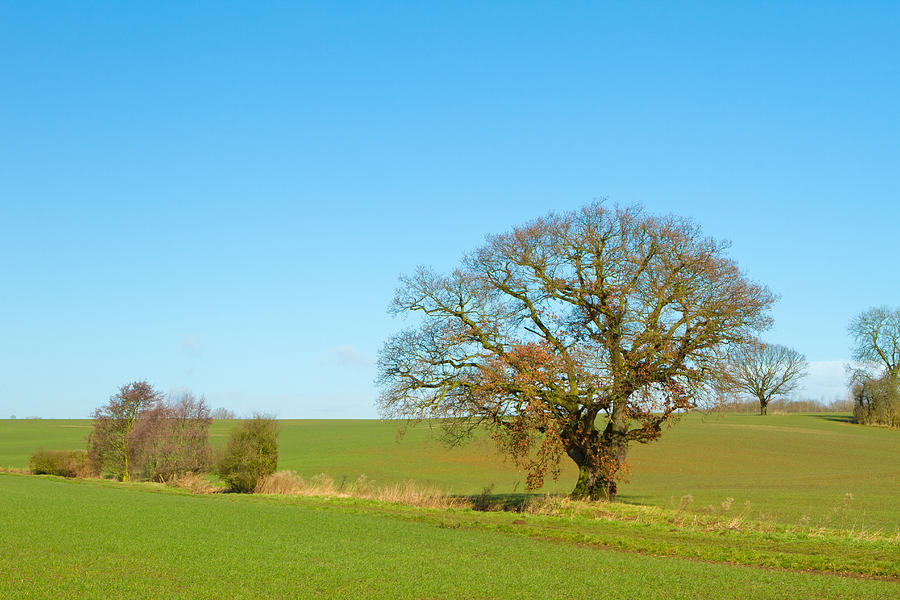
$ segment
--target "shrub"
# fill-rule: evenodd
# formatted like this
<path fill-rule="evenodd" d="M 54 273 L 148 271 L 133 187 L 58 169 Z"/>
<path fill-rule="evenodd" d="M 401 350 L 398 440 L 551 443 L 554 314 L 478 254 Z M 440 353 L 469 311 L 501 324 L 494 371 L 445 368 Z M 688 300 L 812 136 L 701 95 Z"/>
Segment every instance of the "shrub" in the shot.
<path fill-rule="evenodd" d="M 888 375 L 878 379 L 872 378 L 862 378 L 852 387 L 852 394 L 854 401 L 854 418 L 855 422 L 868 425 L 884 425 L 892 427 L 900 427 L 900 384 Z"/>
<path fill-rule="evenodd" d="M 140 478 L 155 481 L 164 482 L 188 473 L 199 473 L 207 471 L 211 464 L 211 452 L 208 441 L 208 429 L 212 422 L 209 409 L 203 397 L 199 398 L 188 392 L 164 402 L 159 402 L 141 414 L 130 437 L 134 472 Z"/>
<path fill-rule="evenodd" d="M 252 419 L 243 422 L 233 429 L 219 465 L 219 474 L 228 484 L 232 491 L 251 494 L 262 479 L 276 471 L 278 458 L 277 431 L 277 422 L 273 419 L 257 415 Z"/>
<path fill-rule="evenodd" d="M 189 392 L 166 398 L 144 380 L 123 386 L 106 405 L 95 410 L 92 433 L 88 437 L 89 456 L 92 464 L 96 464 L 101 472 L 111 474 L 124 481 L 134 478 L 163 482 L 187 473 L 207 471 L 212 463 L 207 431 L 212 422 L 209 409 L 203 397 L 197 398 Z"/>
<path fill-rule="evenodd" d="M 58 451 L 41 449 L 30 457 L 29 464 L 33 474 L 48 474 L 66 477 L 89 477 L 95 475 L 95 470 L 88 459 L 88 453 L 84 450 Z"/>

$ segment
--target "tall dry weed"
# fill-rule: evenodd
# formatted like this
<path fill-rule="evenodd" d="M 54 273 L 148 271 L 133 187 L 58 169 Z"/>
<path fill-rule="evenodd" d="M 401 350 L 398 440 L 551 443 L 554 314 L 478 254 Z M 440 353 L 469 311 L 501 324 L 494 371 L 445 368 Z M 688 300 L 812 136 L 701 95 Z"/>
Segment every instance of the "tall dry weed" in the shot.
<path fill-rule="evenodd" d="M 260 480 L 255 489 L 255 493 L 266 494 L 342 497 L 352 497 L 424 507 L 439 508 L 464 507 L 469 505 L 468 500 L 450 496 L 435 486 L 423 486 L 412 481 L 378 486 L 364 475 L 359 476 L 354 482 L 347 484 L 345 478 L 339 486 L 335 485 L 334 479 L 323 473 L 313 476 L 307 481 L 293 471 L 279 471 Z"/>
<path fill-rule="evenodd" d="M 310 478 L 308 495 L 322 495 L 326 496 L 337 495 L 346 495 L 348 494 L 338 493 L 335 487 L 333 478 L 330 477 L 323 473 L 320 473 Z"/>
<path fill-rule="evenodd" d="M 363 497 L 382 501 L 422 507 L 437 508 L 461 508 L 469 505 L 468 501 L 464 499 L 450 496 L 435 486 L 423 486 L 412 481 L 402 482 L 376 489 Z"/>
<path fill-rule="evenodd" d="M 259 479 L 255 487 L 254 492 L 260 494 L 299 495 L 304 493 L 307 488 L 306 484 L 302 477 L 292 471 L 284 470 L 263 477 Z"/>

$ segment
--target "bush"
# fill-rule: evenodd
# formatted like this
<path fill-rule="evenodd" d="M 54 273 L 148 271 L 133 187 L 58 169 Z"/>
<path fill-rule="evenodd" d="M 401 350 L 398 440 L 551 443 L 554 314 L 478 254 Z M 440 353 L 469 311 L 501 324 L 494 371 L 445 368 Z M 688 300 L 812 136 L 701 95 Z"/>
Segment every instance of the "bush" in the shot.
<path fill-rule="evenodd" d="M 228 484 L 232 491 L 251 494 L 262 479 L 276 471 L 278 462 L 277 423 L 274 419 L 256 415 L 253 419 L 243 422 L 233 429 L 219 465 L 219 474 Z"/>
<path fill-rule="evenodd" d="M 84 450 L 58 451 L 42 449 L 31 456 L 29 462 L 32 473 L 37 474 L 47 474 L 73 478 L 78 477 L 89 477 L 95 475 L 95 471 L 88 459 L 88 453 Z"/>
<path fill-rule="evenodd" d="M 163 402 L 159 402 L 142 413 L 130 435 L 133 469 L 136 476 L 146 480 L 162 482 L 177 478 L 188 473 L 199 473 L 207 471 L 211 465 L 211 452 L 208 440 L 208 429 L 212 422 L 209 409 L 203 397 L 197 398 L 188 392 Z"/>
<path fill-rule="evenodd" d="M 869 425 L 885 425 L 891 427 L 900 427 L 900 384 L 888 376 L 879 379 L 871 378 L 865 378 L 855 384 L 852 389 L 852 394 L 854 401 L 854 419 L 857 423 Z"/>
<path fill-rule="evenodd" d="M 207 471 L 212 463 L 207 431 L 212 422 L 209 408 L 203 397 L 197 398 L 189 392 L 166 398 L 144 380 L 123 386 L 106 404 L 95 411 L 92 431 L 88 438 L 89 458 L 102 472 L 111 474 L 124 481 L 134 478 L 162 482 L 187 474 Z"/>

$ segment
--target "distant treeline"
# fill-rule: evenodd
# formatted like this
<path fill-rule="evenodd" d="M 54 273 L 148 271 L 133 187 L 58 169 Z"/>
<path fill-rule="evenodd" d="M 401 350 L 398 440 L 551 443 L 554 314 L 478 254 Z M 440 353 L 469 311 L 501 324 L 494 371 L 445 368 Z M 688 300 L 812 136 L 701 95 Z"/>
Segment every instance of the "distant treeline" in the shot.
<path fill-rule="evenodd" d="M 790 400 L 781 399 L 772 401 L 768 407 L 770 413 L 797 413 L 820 412 L 854 412 L 854 403 L 851 398 L 844 399 L 836 399 L 830 402 L 812 399 Z M 722 412 L 759 413 L 759 402 L 755 400 L 732 400 L 717 405 L 714 410 Z"/>

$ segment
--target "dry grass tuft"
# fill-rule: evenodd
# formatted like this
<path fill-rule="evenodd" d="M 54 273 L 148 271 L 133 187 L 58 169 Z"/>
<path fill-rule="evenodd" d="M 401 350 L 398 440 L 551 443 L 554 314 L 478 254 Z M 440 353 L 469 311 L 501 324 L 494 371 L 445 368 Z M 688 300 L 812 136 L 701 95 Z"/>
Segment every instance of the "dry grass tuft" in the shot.
<path fill-rule="evenodd" d="M 9 467 L 0 467 L 0 473 L 5 472 L 5 473 L 28 474 L 32 474 L 32 471 L 30 469 L 26 469 Z"/>
<path fill-rule="evenodd" d="M 320 473 L 311 477 L 306 495 L 330 496 L 334 495 L 341 496 L 345 496 L 348 494 L 339 493 L 335 490 L 334 481 L 332 478 L 323 473 Z"/>
<path fill-rule="evenodd" d="M 365 474 L 361 474 L 351 486 L 351 494 L 358 497 L 369 497 L 377 491 L 373 481 L 369 480 Z"/>
<path fill-rule="evenodd" d="M 210 494 L 222 492 L 222 488 L 211 483 L 201 474 L 197 474 L 189 472 L 168 480 L 165 485 L 186 490 L 193 494 Z"/>
<path fill-rule="evenodd" d="M 471 505 L 467 500 L 450 496 L 435 486 L 423 486 L 411 481 L 383 486 L 377 486 L 363 474 L 349 485 L 344 481 L 336 487 L 334 479 L 324 474 L 315 475 L 307 481 L 293 471 L 281 471 L 262 479 L 256 486 L 255 492 L 262 494 L 295 495 L 311 496 L 350 497 L 368 499 L 414 506 L 436 508 L 461 508 Z"/>
<path fill-rule="evenodd" d="M 264 477 L 259 480 L 255 487 L 254 492 L 260 494 L 299 495 L 305 492 L 307 486 L 302 477 L 291 471 L 283 470 Z"/>
<path fill-rule="evenodd" d="M 578 514 L 582 512 L 581 508 L 593 506 L 589 503 L 575 501 L 566 496 L 554 495 L 536 496 L 528 499 L 527 503 L 523 507 L 523 512 L 538 515 L 543 515 L 558 516 Z"/>
<path fill-rule="evenodd" d="M 412 481 L 402 482 L 377 489 L 363 497 L 389 502 L 422 507 L 437 508 L 462 508 L 470 505 L 467 500 L 450 496 L 438 488 L 431 486 L 422 486 Z"/>

